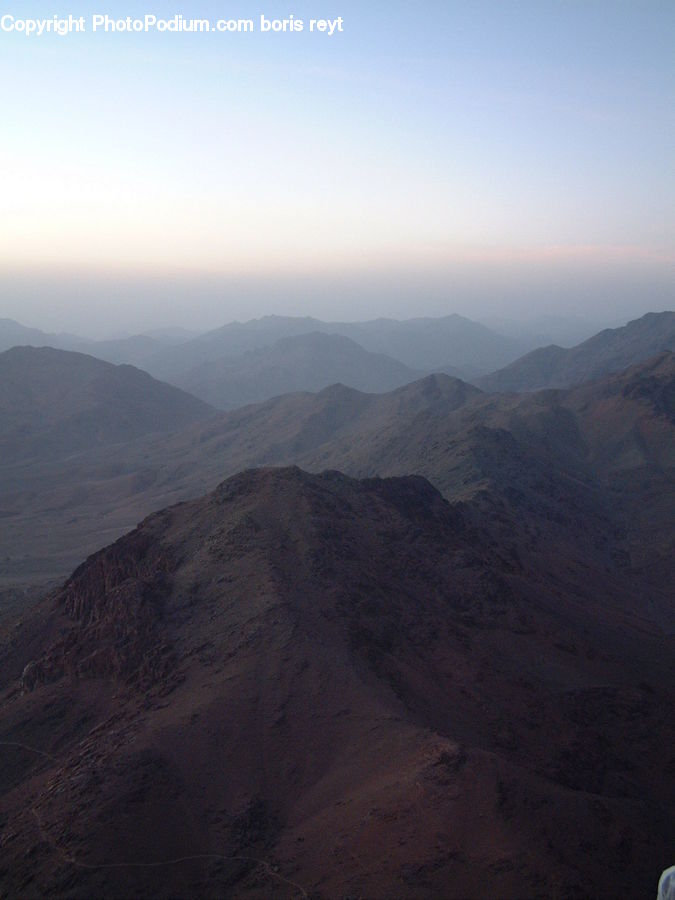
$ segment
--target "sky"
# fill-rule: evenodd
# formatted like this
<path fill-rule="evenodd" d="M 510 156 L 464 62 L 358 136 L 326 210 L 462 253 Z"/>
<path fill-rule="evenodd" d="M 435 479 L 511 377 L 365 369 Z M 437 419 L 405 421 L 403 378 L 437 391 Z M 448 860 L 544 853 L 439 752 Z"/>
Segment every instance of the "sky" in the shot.
<path fill-rule="evenodd" d="M 448 0 L 436 2 L 250 2 L 112 3 L 97 10 L 115 19 L 155 14 L 158 18 L 253 19 L 255 33 L 92 32 L 92 3 L 7 0 L 0 8 L 0 314 L 31 326 L 96 335 L 170 325 L 202 328 L 271 313 L 343 319 L 459 313 L 475 319 L 563 314 L 614 322 L 673 305 L 675 5 L 671 0 Z M 54 16 L 85 16 L 86 33 L 32 35 L 7 30 L 21 20 Z M 306 25 L 302 32 L 260 33 L 260 16 L 279 20 L 292 15 Z M 309 33 L 312 18 L 342 21 L 342 31 Z"/>

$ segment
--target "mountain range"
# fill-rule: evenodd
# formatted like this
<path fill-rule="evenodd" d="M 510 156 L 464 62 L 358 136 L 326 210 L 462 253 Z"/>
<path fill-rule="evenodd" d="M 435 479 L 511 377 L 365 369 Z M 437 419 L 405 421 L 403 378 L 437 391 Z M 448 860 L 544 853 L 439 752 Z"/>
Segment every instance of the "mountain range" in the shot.
<path fill-rule="evenodd" d="M 647 896 L 671 859 L 675 729 L 668 714 L 675 698 L 673 657 L 675 355 L 668 348 L 670 315 L 658 313 L 574 347 L 563 370 L 574 385 L 519 392 L 482 388 L 442 373 L 426 375 L 338 333 L 289 334 L 235 356 L 207 358 L 182 374 L 221 405 L 278 395 L 224 412 L 129 365 L 114 365 L 78 352 L 21 346 L 0 354 L 0 890 L 6 896 L 561 897 Z M 337 383 L 315 390 L 346 367 L 375 394 Z M 259 319 L 239 345 L 260 328 L 268 339 L 279 323 Z"/>
<path fill-rule="evenodd" d="M 157 377 L 177 383 L 193 369 L 206 363 L 236 359 L 246 353 L 272 346 L 276 341 L 319 332 L 349 338 L 367 351 L 392 357 L 412 369 L 425 371 L 451 366 L 467 375 L 489 371 L 515 359 L 532 346 L 515 338 L 503 336 L 458 314 L 445 317 L 404 320 L 382 319 L 359 323 L 324 322 L 310 317 L 301 318 L 269 316 L 243 323 L 231 323 L 178 346 L 165 348 L 146 361 L 146 368 Z"/>
<path fill-rule="evenodd" d="M 352 387 L 366 392 L 382 393 L 417 379 L 421 375 L 399 361 L 381 354 L 367 351 L 354 341 L 339 335 L 313 332 L 278 340 L 269 347 L 249 351 L 234 359 L 227 358 L 205 363 L 194 368 L 176 382 L 187 391 L 221 409 L 227 409 L 263 401 L 277 395 L 301 391 L 314 392 L 346 379 Z"/>
<path fill-rule="evenodd" d="M 358 323 L 326 322 L 310 317 L 288 317 L 272 315 L 242 323 L 236 322 L 196 335 L 176 329 L 157 329 L 148 333 L 95 341 L 68 334 L 50 334 L 7 319 L 0 319 L 0 350 L 22 345 L 79 351 L 116 364 L 126 363 L 142 367 L 156 377 L 174 383 L 205 363 L 233 361 L 252 351 L 258 351 L 271 346 L 280 340 L 316 333 L 339 335 L 356 342 L 366 351 L 390 356 L 414 370 L 440 369 L 453 366 L 467 376 L 489 371 L 512 360 L 537 345 L 533 338 L 523 339 L 504 335 L 456 314 L 445 317 L 404 320 L 382 319 Z"/>
<path fill-rule="evenodd" d="M 338 469 L 355 476 L 423 474 L 452 502 L 473 500 L 479 516 L 494 533 L 495 541 L 540 554 L 538 565 L 558 570 L 564 582 L 575 572 L 583 582 L 585 567 L 609 566 L 620 579 L 635 568 L 643 574 L 637 595 L 655 620 L 664 621 L 671 614 L 663 579 L 673 547 L 667 518 L 672 489 L 673 354 L 668 354 L 584 388 L 519 395 L 486 394 L 464 382 L 442 375 L 431 376 L 386 394 L 370 395 L 337 385 L 315 394 L 292 394 L 207 419 L 162 438 L 148 435 L 113 448 L 97 447 L 72 459 L 46 459 L 38 465 L 22 461 L 0 467 L 3 508 L 4 578 L 13 583 L 30 571 L 56 576 L 155 509 L 213 488 L 223 477 L 250 466 L 298 464 L 309 470 Z M 654 572 L 653 588 L 646 588 Z"/>
<path fill-rule="evenodd" d="M 672 350 L 675 343 L 674 313 L 649 314 L 620 328 L 608 329 L 570 350 L 554 345 L 533 350 L 534 333 L 523 333 L 520 338 L 504 335 L 455 314 L 440 319 L 378 320 L 359 323 L 329 323 L 311 318 L 270 316 L 244 323 L 233 323 L 197 336 L 177 329 L 157 329 L 151 333 L 95 342 L 68 335 L 50 335 L 8 320 L 0 320 L 0 349 L 17 345 L 44 346 L 81 352 L 117 364 L 133 364 L 219 408 L 230 409 L 296 390 L 317 390 L 336 382 L 365 391 L 382 392 L 435 371 L 474 382 L 487 391 L 531 390 L 547 387 L 567 387 L 622 369 L 665 350 Z"/>

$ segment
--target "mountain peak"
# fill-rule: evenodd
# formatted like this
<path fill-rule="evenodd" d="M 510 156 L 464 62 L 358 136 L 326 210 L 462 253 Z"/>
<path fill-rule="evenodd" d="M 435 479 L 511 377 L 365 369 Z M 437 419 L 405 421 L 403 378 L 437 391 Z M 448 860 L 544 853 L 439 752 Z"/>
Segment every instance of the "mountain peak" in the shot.
<path fill-rule="evenodd" d="M 551 602 L 537 581 L 524 586 L 521 568 L 485 527 L 472 527 L 468 509 L 451 505 L 421 476 L 355 479 L 331 470 L 314 475 L 292 466 L 245 470 L 203 497 L 152 514 L 128 535 L 93 555 L 39 607 L 27 614 L 3 647 L 0 718 L 4 762 L 12 780 L 3 796 L 3 891 L 18 895 L 20 884 L 63 885 L 76 896 L 270 895 L 278 887 L 342 897 L 356 885 L 367 896 L 441 896 L 511 896 L 569 893 L 582 881 L 596 894 L 639 893 L 670 842 L 669 799 L 651 773 L 666 771 L 671 741 L 661 713 L 667 701 L 662 643 L 646 629 L 637 630 L 556 587 Z M 607 855 L 583 852 L 588 844 L 623 853 L 629 840 L 634 854 L 629 868 L 607 867 Z M 11 683 L 23 674 L 23 693 Z"/>

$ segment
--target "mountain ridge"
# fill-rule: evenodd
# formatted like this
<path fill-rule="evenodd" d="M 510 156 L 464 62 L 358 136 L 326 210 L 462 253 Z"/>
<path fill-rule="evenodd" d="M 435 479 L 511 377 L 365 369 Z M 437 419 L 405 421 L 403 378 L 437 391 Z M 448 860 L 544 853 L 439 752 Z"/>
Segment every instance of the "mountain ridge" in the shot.
<path fill-rule="evenodd" d="M 183 379 L 191 369 L 204 363 L 240 357 L 243 353 L 268 347 L 277 340 L 318 331 L 350 338 L 368 352 L 385 354 L 413 369 L 422 370 L 452 366 L 459 370 L 467 367 L 467 374 L 472 374 L 476 368 L 486 370 L 493 367 L 494 360 L 506 362 L 516 358 L 526 345 L 515 339 L 502 336 L 483 326 L 455 314 L 443 317 L 404 320 L 384 319 L 352 323 L 326 322 L 310 317 L 267 316 L 245 322 L 232 322 L 204 334 L 178 347 L 165 348 L 146 361 L 146 366 L 152 374 L 171 382 Z"/>
<path fill-rule="evenodd" d="M 487 394 L 449 376 L 433 375 L 384 395 L 365 394 L 337 385 L 315 394 L 293 394 L 226 413 L 165 438 L 143 438 L 116 448 L 114 458 L 103 449 L 89 451 L 72 462 L 45 462 L 38 469 L 19 464 L 0 468 L 4 515 L 0 522 L 6 554 L 2 576 L 14 585 L 26 568 L 55 575 L 75 566 L 83 556 L 132 527 L 149 511 L 209 491 L 225 476 L 251 466 L 299 464 L 311 471 L 338 469 L 354 477 L 395 476 L 415 473 L 427 477 L 450 501 L 470 503 L 473 515 L 513 557 L 530 560 L 533 572 L 548 572 L 571 590 L 584 592 L 589 567 L 611 581 L 627 612 L 635 604 L 667 630 L 674 628 L 672 607 L 664 587 L 672 577 L 673 541 L 668 515 L 673 483 L 673 424 L 666 411 L 675 381 L 672 353 L 585 387 L 520 395 Z"/>
<path fill-rule="evenodd" d="M 203 363 L 177 380 L 179 386 L 206 402 L 225 410 L 266 400 L 274 396 L 301 391 L 315 392 L 337 382 L 344 382 L 357 389 L 374 393 L 384 392 L 416 379 L 421 375 L 393 358 L 364 350 L 359 344 L 344 336 L 319 332 L 309 332 L 304 334 L 281 338 L 271 345 L 257 350 L 249 350 L 235 359 L 226 358 Z"/>
<path fill-rule="evenodd" d="M 666 311 L 659 313 L 649 313 L 619 328 L 604 330 L 574 347 L 566 349 L 555 345 L 536 349 L 502 369 L 475 380 L 476 385 L 488 391 L 528 391 L 549 388 L 564 388 L 594 380 L 647 359 L 663 351 L 675 351 L 675 312 Z"/>
<path fill-rule="evenodd" d="M 205 403 L 174 387 L 157 381 L 147 373 L 128 365 L 116 366 L 85 354 L 51 348 L 15 347 L 0 354 L 0 442 L 4 461 L 46 458 L 80 452 L 97 445 L 125 442 L 148 433 L 174 430 L 212 415 L 215 411 Z"/>
<path fill-rule="evenodd" d="M 450 504 L 422 477 L 355 480 L 333 470 L 315 475 L 293 468 L 244 470 L 205 496 L 155 513 L 114 544 L 96 553 L 12 632 L 0 631 L 0 733 L 4 758 L 0 810 L 5 865 L 0 881 L 6 891 L 67 892 L 72 896 L 270 895 L 271 890 L 331 897 L 356 889 L 366 896 L 532 896 L 645 892 L 669 849 L 672 784 L 665 777 L 671 727 L 660 714 L 672 693 L 665 644 L 646 622 L 627 620 L 613 603 L 582 605 L 564 592 L 546 604 L 536 584 L 472 520 L 465 505 Z"/>

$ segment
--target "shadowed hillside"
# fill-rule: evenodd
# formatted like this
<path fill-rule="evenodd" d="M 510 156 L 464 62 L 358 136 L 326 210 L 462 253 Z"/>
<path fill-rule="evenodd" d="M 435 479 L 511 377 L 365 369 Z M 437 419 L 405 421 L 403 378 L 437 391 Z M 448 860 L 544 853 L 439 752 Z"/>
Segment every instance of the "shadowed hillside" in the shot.
<path fill-rule="evenodd" d="M 175 431 L 212 414 L 214 410 L 201 401 L 130 366 L 115 366 L 86 355 L 47 348 L 17 347 L 0 354 L 0 455 L 4 463 L 66 456 L 94 447 L 126 442 L 148 433 Z"/>
<path fill-rule="evenodd" d="M 580 603 L 574 595 L 541 596 L 537 582 L 472 522 L 465 505 L 451 506 L 421 477 L 355 481 L 335 472 L 313 475 L 284 468 L 241 473 L 202 499 L 157 513 L 115 544 L 93 556 L 19 627 L 4 633 L 0 663 L 2 767 L 0 771 L 1 890 L 9 895 L 128 896 L 432 897 L 639 896 L 648 894 L 671 849 L 673 725 L 662 714 L 672 703 L 667 645 L 639 619 L 626 619 L 607 596 Z"/>

